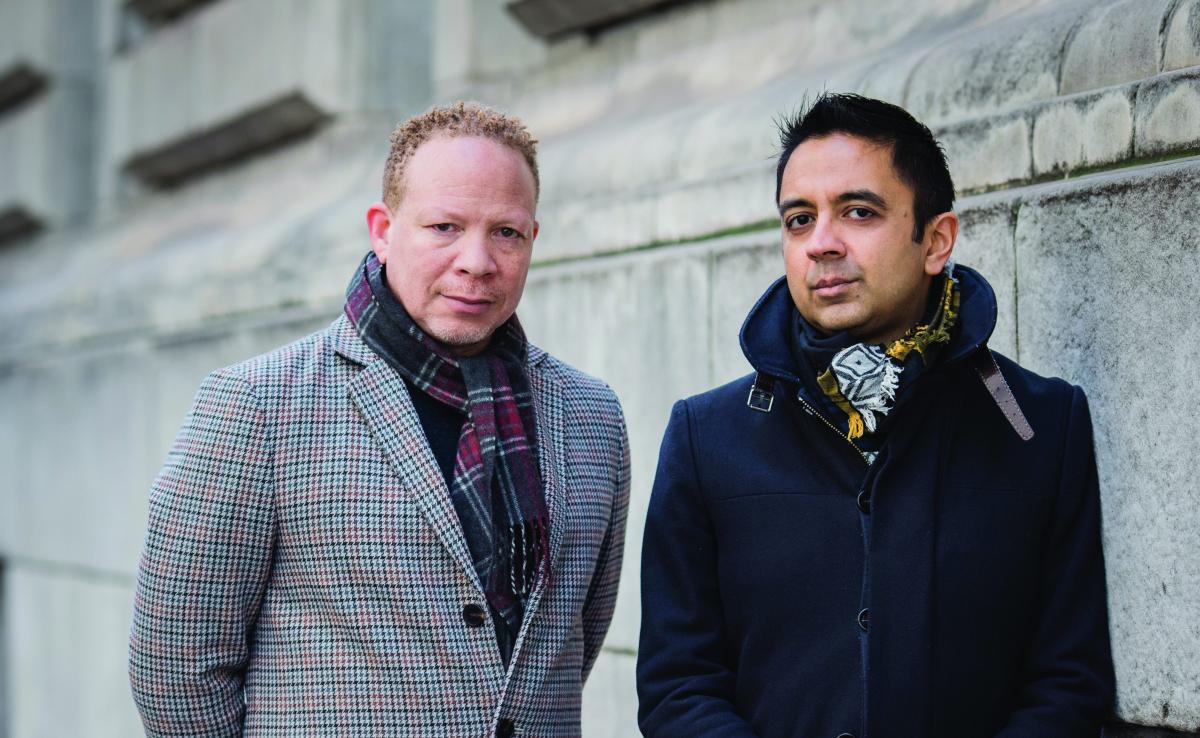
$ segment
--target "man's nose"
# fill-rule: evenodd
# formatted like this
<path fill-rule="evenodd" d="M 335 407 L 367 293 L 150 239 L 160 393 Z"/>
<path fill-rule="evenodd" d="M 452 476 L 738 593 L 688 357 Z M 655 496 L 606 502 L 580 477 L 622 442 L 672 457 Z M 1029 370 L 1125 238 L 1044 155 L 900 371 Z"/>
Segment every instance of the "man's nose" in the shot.
<path fill-rule="evenodd" d="M 820 260 L 832 258 L 838 258 L 845 255 L 846 249 L 840 235 L 831 218 L 818 217 L 814 224 L 805 248 L 808 257 L 813 260 Z"/>
<path fill-rule="evenodd" d="M 458 249 L 454 263 L 454 267 L 457 272 L 477 277 L 488 276 L 496 271 L 496 263 L 492 253 L 488 234 L 469 230 L 458 239 L 456 245 Z"/>

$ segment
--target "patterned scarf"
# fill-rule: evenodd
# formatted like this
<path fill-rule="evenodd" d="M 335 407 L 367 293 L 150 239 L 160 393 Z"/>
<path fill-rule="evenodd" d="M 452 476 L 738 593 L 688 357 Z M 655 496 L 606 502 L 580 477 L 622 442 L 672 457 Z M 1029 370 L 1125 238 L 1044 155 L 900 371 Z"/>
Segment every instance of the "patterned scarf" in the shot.
<path fill-rule="evenodd" d="M 952 264 L 948 264 L 943 281 L 942 293 L 930 321 L 913 326 L 905 335 L 886 346 L 857 343 L 837 352 L 826 370 L 818 375 L 817 382 L 824 394 L 848 416 L 848 435 L 851 440 L 876 431 L 878 419 L 888 414 L 894 404 L 896 391 L 910 354 L 917 353 L 926 366 L 930 363 L 937 348 L 948 343 L 958 316 L 960 295 L 957 281 L 952 274 Z"/>
<path fill-rule="evenodd" d="M 523 613 L 523 605 L 541 577 L 549 576 L 549 520 L 536 455 L 536 428 L 532 396 L 525 368 L 527 341 L 515 315 L 496 330 L 486 351 L 473 357 L 457 357 L 417 327 L 385 282 L 384 267 L 371 251 L 366 254 L 349 286 L 344 311 L 365 344 L 415 387 L 467 416 L 459 440 L 450 493 L 476 569 L 489 603 L 516 633 Z"/>

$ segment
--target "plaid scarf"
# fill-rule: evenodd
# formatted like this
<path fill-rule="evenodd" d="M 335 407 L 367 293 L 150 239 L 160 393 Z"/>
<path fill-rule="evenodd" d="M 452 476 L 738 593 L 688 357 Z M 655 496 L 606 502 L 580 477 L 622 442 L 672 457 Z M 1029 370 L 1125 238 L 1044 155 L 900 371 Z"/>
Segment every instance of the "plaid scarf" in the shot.
<path fill-rule="evenodd" d="M 527 341 L 515 315 L 496 330 L 486 351 L 473 357 L 457 357 L 419 328 L 386 285 L 384 268 L 373 252 L 366 254 L 347 290 L 345 313 L 366 345 L 415 387 L 467 416 L 459 439 L 450 496 L 460 520 L 473 563 L 490 605 L 502 616 L 514 633 L 519 629 L 525 601 L 541 577 L 549 576 L 549 521 L 536 455 L 536 430 L 533 401 L 525 368 Z"/>

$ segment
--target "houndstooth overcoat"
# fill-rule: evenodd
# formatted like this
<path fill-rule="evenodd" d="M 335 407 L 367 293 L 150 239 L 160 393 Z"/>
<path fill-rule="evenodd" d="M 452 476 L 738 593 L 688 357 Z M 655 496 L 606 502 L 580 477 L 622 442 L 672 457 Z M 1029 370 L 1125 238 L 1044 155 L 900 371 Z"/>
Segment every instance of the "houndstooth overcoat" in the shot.
<path fill-rule="evenodd" d="M 617 592 L 629 487 L 628 445 L 620 406 L 610 388 L 531 346 L 528 367 L 536 409 L 539 458 L 551 521 L 551 576 L 531 596 L 508 670 L 503 666 L 490 622 L 478 625 L 485 601 L 459 522 L 402 378 L 363 343 L 343 316 L 327 329 L 265 355 L 213 373 L 204 382 L 150 495 L 148 531 L 139 567 L 129 661 L 132 688 L 148 736 L 579 736 L 581 690 L 610 622 Z"/>

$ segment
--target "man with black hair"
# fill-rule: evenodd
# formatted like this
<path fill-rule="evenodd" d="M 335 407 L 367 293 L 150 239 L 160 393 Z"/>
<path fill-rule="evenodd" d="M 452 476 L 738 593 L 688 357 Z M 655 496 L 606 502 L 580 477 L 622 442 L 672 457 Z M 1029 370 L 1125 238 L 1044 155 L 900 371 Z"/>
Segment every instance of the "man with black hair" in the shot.
<path fill-rule="evenodd" d="M 1088 403 L 1080 387 L 1036 375 L 986 347 L 998 310 L 991 287 L 978 273 L 951 261 L 959 224 L 944 154 L 928 129 L 897 106 L 853 95 L 825 94 L 802 114 L 783 123 L 776 183 L 786 275 L 766 290 L 742 326 L 741 346 L 755 373 L 675 405 L 663 443 L 643 539 L 643 613 L 638 675 L 640 729 L 649 737 L 864 738 L 1096 738 L 1114 702 L 1098 490 Z"/>

